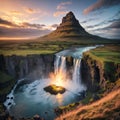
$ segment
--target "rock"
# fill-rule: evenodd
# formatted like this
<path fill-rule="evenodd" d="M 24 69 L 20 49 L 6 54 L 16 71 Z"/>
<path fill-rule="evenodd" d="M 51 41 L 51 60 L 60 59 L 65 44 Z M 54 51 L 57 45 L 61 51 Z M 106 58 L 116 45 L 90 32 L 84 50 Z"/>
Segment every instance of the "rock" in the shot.
<path fill-rule="evenodd" d="M 51 55 L 38 55 L 34 54 L 36 55 L 32 55 L 20 56 L 14 55 L 8 56 L 0 55 L 0 71 L 2 71 L 6 73 L 12 77 L 18 79 L 25 77 L 28 77 L 32 79 L 35 79 L 45 76 L 45 77 L 48 76 L 48 73 L 53 71 L 54 61 L 54 55 L 50 54 Z M 2 87 L 1 84 L 0 87 Z"/>
<path fill-rule="evenodd" d="M 67 90 L 65 88 L 61 86 L 57 86 L 53 84 L 54 85 L 50 85 L 44 88 L 45 91 L 51 93 L 49 94 L 57 95 L 58 93 L 62 94 Z"/>

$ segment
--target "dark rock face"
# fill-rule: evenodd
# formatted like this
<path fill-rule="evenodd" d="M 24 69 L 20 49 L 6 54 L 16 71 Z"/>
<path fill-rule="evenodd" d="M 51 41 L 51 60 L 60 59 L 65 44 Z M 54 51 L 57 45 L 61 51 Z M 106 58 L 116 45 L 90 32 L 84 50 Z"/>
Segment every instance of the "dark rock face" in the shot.
<path fill-rule="evenodd" d="M 70 32 L 74 32 L 79 34 L 80 33 L 85 33 L 84 27 L 83 29 L 81 25 L 80 25 L 78 20 L 77 20 L 72 12 L 69 12 L 64 18 L 63 16 L 62 22 L 58 28 L 57 27 L 57 31 L 61 32 L 65 32 L 64 31 L 69 33 Z"/>
<path fill-rule="evenodd" d="M 106 61 L 106 63 L 102 63 L 98 60 L 95 60 L 88 55 L 83 55 L 83 57 L 81 63 L 81 72 L 83 73 L 81 73 L 83 82 L 87 85 L 88 90 L 95 92 L 98 90 L 103 89 L 108 89 L 108 83 L 109 82 L 113 83 L 114 84 L 114 82 L 120 78 L 120 64 L 116 64 L 111 62 L 107 63 Z M 109 90 L 116 89 L 115 86 L 114 85 L 110 86 L 109 87 L 114 87 Z"/>
<path fill-rule="evenodd" d="M 6 56 L 0 55 L 0 70 L 5 72 L 14 77 L 15 78 L 19 79 L 25 77 L 30 77 L 30 78 L 32 77 L 33 79 L 44 77 L 44 76 L 47 77 L 48 73 L 51 71 L 53 71 L 54 61 L 54 55 L 35 55 L 19 56 L 14 55 L 10 56 Z"/>
<path fill-rule="evenodd" d="M 79 36 L 90 35 L 90 34 L 86 32 L 84 28 L 80 25 L 78 20 L 77 20 L 74 15 L 70 10 L 69 14 L 68 12 L 64 18 L 63 16 L 62 23 L 57 27 L 58 28 L 47 36 L 50 37 L 56 37 L 54 36 L 60 37 L 64 37 Z"/>

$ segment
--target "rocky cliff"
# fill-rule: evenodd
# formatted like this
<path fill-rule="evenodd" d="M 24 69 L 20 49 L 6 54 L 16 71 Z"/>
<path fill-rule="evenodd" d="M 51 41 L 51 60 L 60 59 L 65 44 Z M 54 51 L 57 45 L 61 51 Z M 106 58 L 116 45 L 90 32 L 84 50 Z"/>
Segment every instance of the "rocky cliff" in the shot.
<path fill-rule="evenodd" d="M 19 79 L 25 77 L 29 77 L 33 79 L 40 78 L 46 76 L 47 78 L 48 73 L 51 71 L 53 71 L 54 61 L 54 55 L 35 55 L 19 56 L 14 55 L 10 56 L 6 56 L 0 55 L 0 71 L 2 71 L 14 77 L 14 78 Z"/>
<path fill-rule="evenodd" d="M 89 90 L 94 91 L 94 92 L 98 90 L 104 90 L 102 91 L 110 92 L 113 88 L 117 87 L 116 83 L 120 78 L 120 64 L 118 63 L 110 62 L 106 62 L 108 61 L 104 62 L 100 61 L 100 59 L 96 59 L 90 56 L 88 52 L 87 52 L 83 54 L 83 57 L 81 63 L 81 69 L 83 82 L 87 85 L 88 89 Z"/>

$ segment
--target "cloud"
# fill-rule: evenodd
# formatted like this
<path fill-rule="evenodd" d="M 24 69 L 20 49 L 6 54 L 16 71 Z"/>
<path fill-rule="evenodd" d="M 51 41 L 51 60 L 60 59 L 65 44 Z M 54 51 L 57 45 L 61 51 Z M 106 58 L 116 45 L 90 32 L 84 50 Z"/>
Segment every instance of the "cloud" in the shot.
<path fill-rule="evenodd" d="M 113 19 L 105 20 L 97 24 L 93 25 L 86 26 L 86 28 L 92 29 L 90 28 L 94 29 L 96 27 L 101 27 L 102 25 L 106 25 L 105 26 L 109 24 L 111 24 L 115 22 L 120 22 L 120 18 L 111 18 Z"/>
<path fill-rule="evenodd" d="M 46 25 L 42 24 L 33 24 L 26 22 L 20 23 L 22 24 L 16 25 L 15 23 L 5 20 L 1 18 L 0 19 L 0 26 L 7 27 L 9 26 L 10 29 L 11 27 L 18 28 L 26 28 L 39 29 L 44 29 Z"/>
<path fill-rule="evenodd" d="M 61 15 L 65 15 L 68 11 L 57 11 L 52 15 L 55 17 L 57 17 Z"/>
<path fill-rule="evenodd" d="M 111 17 L 114 18 L 120 18 L 120 10 L 118 11 L 117 12 L 114 16 Z"/>
<path fill-rule="evenodd" d="M 82 24 L 92 21 L 97 20 L 97 18 L 92 18 L 79 22 L 82 23 L 84 23 Z"/>
<path fill-rule="evenodd" d="M 51 32 L 51 31 L 46 29 L 46 30 L 33 29 L 19 28 L 7 28 L 7 29 L 4 27 L 0 27 L 0 37 L 12 37 L 12 38 L 14 37 L 17 38 L 15 37 L 19 38 L 23 38 L 28 37 L 26 38 L 30 37 L 28 38 L 33 37 L 37 37 L 42 36 Z"/>
<path fill-rule="evenodd" d="M 120 29 L 120 20 L 118 21 L 116 21 L 112 23 L 112 24 L 105 28 L 111 28 L 116 29 Z"/>
<path fill-rule="evenodd" d="M 13 27 L 17 27 L 17 25 L 9 21 L 5 20 L 1 18 L 0 19 L 0 26 L 6 26 Z"/>
<path fill-rule="evenodd" d="M 68 1 L 66 2 L 62 2 L 57 6 L 57 10 L 62 10 L 66 9 L 66 6 L 72 4 L 72 2 Z"/>
<path fill-rule="evenodd" d="M 24 15 L 19 11 L 13 10 L 15 11 L 10 11 L 10 14 L 15 15 Z"/>
<path fill-rule="evenodd" d="M 110 38 L 113 39 L 113 38 L 120 39 L 120 19 L 117 21 L 115 21 L 111 23 L 111 24 L 107 26 L 102 28 L 98 28 L 96 29 L 90 30 L 93 34 L 98 35 L 104 37 Z"/>
<path fill-rule="evenodd" d="M 56 28 L 60 25 L 57 24 L 53 24 L 52 26 L 51 24 L 51 27 Z"/>
<path fill-rule="evenodd" d="M 31 8 L 24 8 L 25 12 L 29 13 L 30 14 L 36 13 L 36 10 L 35 10 Z"/>
<path fill-rule="evenodd" d="M 109 7 L 120 4 L 120 0 L 98 0 L 97 2 L 85 9 L 84 10 L 83 12 L 85 15 L 90 13 L 91 12 L 95 11 L 101 8 L 105 8 Z"/>
<path fill-rule="evenodd" d="M 46 25 L 42 24 L 33 24 L 25 22 L 26 23 L 22 23 L 19 25 L 17 25 L 9 21 L 5 20 L 1 18 L 0 19 L 0 37 L 13 37 L 11 38 L 16 37 L 22 38 L 27 37 L 37 37 L 47 34 L 51 32 L 51 29 L 46 28 Z"/>
<path fill-rule="evenodd" d="M 59 25 L 60 24 L 54 24 L 50 26 L 51 31 L 52 30 L 55 30 Z"/>
<path fill-rule="evenodd" d="M 53 13 L 53 16 L 56 17 L 63 15 L 64 15 L 68 12 L 67 7 L 69 5 L 73 3 L 69 1 L 65 2 L 62 2 L 58 5 L 56 9 L 57 11 Z"/>
<path fill-rule="evenodd" d="M 22 23 L 21 27 L 28 28 L 38 29 L 42 29 L 46 26 L 43 24 L 33 24 L 25 22 L 23 23 Z"/>

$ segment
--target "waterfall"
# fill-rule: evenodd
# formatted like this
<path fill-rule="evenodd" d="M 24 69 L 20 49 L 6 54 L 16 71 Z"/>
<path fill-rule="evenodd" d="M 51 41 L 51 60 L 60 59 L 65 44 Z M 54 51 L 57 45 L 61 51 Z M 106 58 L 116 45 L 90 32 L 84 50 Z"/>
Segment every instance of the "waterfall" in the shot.
<path fill-rule="evenodd" d="M 62 72 L 66 73 L 66 57 L 62 56 L 61 57 L 61 61 L 60 68 L 60 72 Z"/>
<path fill-rule="evenodd" d="M 75 59 L 74 57 L 74 61 L 73 72 L 72 79 L 74 83 L 75 81 L 76 86 L 78 84 L 79 86 L 81 82 L 80 73 L 80 67 L 81 59 Z"/>
<path fill-rule="evenodd" d="M 54 71 L 56 75 L 58 72 L 64 72 L 65 74 L 66 70 L 66 57 L 62 56 L 60 56 L 56 55 L 56 58 L 54 64 Z"/>
<path fill-rule="evenodd" d="M 7 98 L 5 102 L 4 103 L 4 104 L 7 108 L 8 109 L 13 105 L 15 105 L 14 98 L 14 92 L 16 88 L 20 83 L 21 82 L 25 79 L 21 79 L 17 81 L 17 82 L 11 91 L 7 96 Z M 9 103 L 10 103 L 10 104 L 9 105 Z"/>
<path fill-rule="evenodd" d="M 54 63 L 54 70 L 55 74 L 57 74 L 59 69 L 60 60 L 60 56 L 56 55 L 56 57 Z"/>
<path fill-rule="evenodd" d="M 74 59 L 73 63 L 74 61 L 73 69 L 72 79 L 73 83 L 77 84 L 75 85 L 80 85 L 81 84 L 80 71 L 80 67 L 81 59 L 74 58 Z M 60 56 L 56 55 L 56 58 L 54 64 L 54 70 L 56 75 L 58 72 L 64 72 L 66 75 L 66 70 L 67 72 L 66 67 L 66 57 L 64 56 Z"/>

